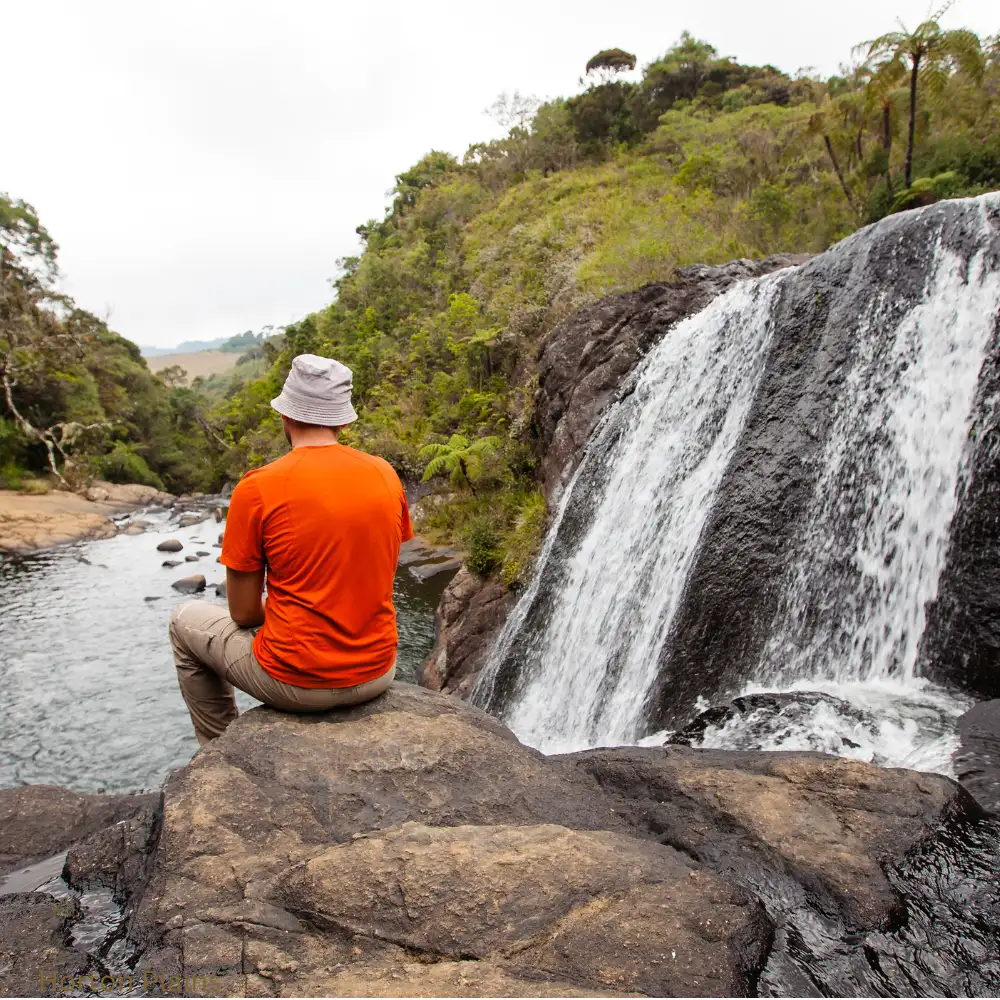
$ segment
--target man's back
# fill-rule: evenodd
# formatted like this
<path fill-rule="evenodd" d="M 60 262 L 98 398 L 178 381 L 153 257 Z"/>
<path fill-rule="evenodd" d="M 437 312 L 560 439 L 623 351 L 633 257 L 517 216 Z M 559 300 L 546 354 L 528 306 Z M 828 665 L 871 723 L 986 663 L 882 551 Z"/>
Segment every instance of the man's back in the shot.
<path fill-rule="evenodd" d="M 394 470 L 384 461 L 338 444 L 298 447 L 276 462 L 245 475 L 233 493 L 221 561 L 230 569 L 249 573 L 267 567 L 267 595 L 264 624 L 254 640 L 253 653 L 263 669 L 277 679 L 301 687 L 350 687 L 370 681 L 387 671 L 395 660 L 397 637 L 391 588 L 401 542 L 412 536 L 405 496 Z"/>

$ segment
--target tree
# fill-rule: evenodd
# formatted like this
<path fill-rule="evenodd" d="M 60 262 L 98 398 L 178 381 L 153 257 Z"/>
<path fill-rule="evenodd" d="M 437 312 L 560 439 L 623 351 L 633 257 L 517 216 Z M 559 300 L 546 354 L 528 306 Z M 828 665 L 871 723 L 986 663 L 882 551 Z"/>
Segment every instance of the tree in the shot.
<path fill-rule="evenodd" d="M 878 112 L 880 119 L 880 139 L 885 161 L 884 172 L 889 198 L 893 197 L 893 189 L 891 173 L 891 157 L 892 143 L 896 126 L 893 112 L 895 101 L 905 70 L 901 58 L 891 57 L 877 64 L 864 67 L 863 71 L 868 77 L 865 87 L 865 96 L 869 107 Z"/>
<path fill-rule="evenodd" d="M 979 38 L 973 32 L 963 29 L 942 31 L 939 22 L 950 3 L 910 32 L 900 20 L 900 31 L 891 32 L 864 43 L 869 61 L 875 64 L 897 61 L 909 68 L 909 118 L 904 180 L 907 189 L 912 185 L 912 165 L 915 136 L 918 92 L 918 81 L 923 80 L 928 90 L 940 92 L 951 68 L 956 66 L 977 79 L 981 77 L 984 63 Z"/>
<path fill-rule="evenodd" d="M 840 123 L 841 112 L 837 101 L 831 101 L 828 96 L 826 101 L 815 113 L 810 116 L 808 127 L 810 134 L 821 136 L 828 156 L 846 199 L 852 211 L 857 212 L 855 202 L 836 154 L 832 137 Z"/>
<path fill-rule="evenodd" d="M 536 111 L 540 104 L 539 99 L 533 95 L 523 95 L 516 90 L 511 94 L 502 92 L 490 107 L 483 111 L 509 133 L 519 130 L 527 130 Z"/>
<path fill-rule="evenodd" d="M 589 59 L 586 65 L 587 76 L 593 73 L 600 75 L 604 83 L 608 82 L 619 73 L 636 69 L 636 56 L 619 48 L 615 48 L 601 51 Z"/>
<path fill-rule="evenodd" d="M 475 489 L 473 482 L 481 473 L 483 458 L 495 452 L 500 445 L 500 437 L 494 436 L 479 438 L 470 443 L 468 439 L 459 434 L 453 434 L 446 444 L 437 443 L 425 445 L 419 452 L 420 461 L 428 461 L 421 481 L 426 481 L 443 472 L 449 473 L 453 485 L 459 486 L 467 485 L 475 496 Z"/>
<path fill-rule="evenodd" d="M 41 224 L 32 206 L 21 200 L 14 200 L 0 193 L 0 387 L 6 407 L 24 438 L 44 445 L 51 470 L 60 481 L 66 482 L 58 466 L 56 452 L 66 461 L 68 449 L 92 428 L 109 426 L 106 422 L 85 423 L 59 420 L 39 427 L 24 414 L 15 399 L 15 389 L 24 381 L 37 381 L 60 370 L 68 352 L 75 361 L 80 347 L 76 324 L 61 322 L 50 306 L 68 303 L 52 289 L 52 283 L 57 273 L 57 246 Z"/>

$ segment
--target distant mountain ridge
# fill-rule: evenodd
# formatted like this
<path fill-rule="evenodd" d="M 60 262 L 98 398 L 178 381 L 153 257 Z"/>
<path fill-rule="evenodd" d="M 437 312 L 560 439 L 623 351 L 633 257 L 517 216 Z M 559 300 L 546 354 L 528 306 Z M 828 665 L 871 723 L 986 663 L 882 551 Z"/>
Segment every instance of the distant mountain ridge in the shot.
<path fill-rule="evenodd" d="M 146 358 L 178 354 L 194 353 L 211 350 L 220 350 L 226 352 L 242 353 L 260 345 L 269 336 L 278 331 L 275 327 L 265 327 L 259 334 L 249 331 L 233 336 L 204 341 L 186 341 L 169 348 L 140 345 L 140 351 Z"/>
<path fill-rule="evenodd" d="M 189 353 L 221 349 L 230 338 L 218 338 L 210 341 L 186 341 L 171 347 L 157 347 L 145 345 L 140 345 L 140 351 L 144 357 L 153 357 L 184 353 Z"/>

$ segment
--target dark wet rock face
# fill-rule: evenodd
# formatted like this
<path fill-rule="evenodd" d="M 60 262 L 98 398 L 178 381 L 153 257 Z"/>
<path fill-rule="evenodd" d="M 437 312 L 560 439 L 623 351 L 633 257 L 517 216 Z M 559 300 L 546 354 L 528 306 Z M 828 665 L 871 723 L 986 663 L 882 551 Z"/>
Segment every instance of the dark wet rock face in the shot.
<path fill-rule="evenodd" d="M 959 781 L 977 800 L 985 808 L 995 813 L 1000 813 L 1000 699 L 977 704 L 960 718 L 958 726 L 960 745 L 954 756 L 954 764 Z"/>
<path fill-rule="evenodd" d="M 45 893 L 33 892 L 0 896 L 0 996 L 21 997 L 55 995 L 60 991 L 55 987 L 80 972 L 83 956 L 68 943 L 69 932 L 77 912 L 74 906 L 65 904 Z"/>
<path fill-rule="evenodd" d="M 176 539 L 169 539 L 162 542 L 157 545 L 157 550 L 163 552 L 170 552 L 172 553 L 181 551 L 183 548 L 183 543 Z"/>
<path fill-rule="evenodd" d="M 500 581 L 493 579 L 483 580 L 464 567 L 458 571 L 445 590 L 437 609 L 435 619 L 436 638 L 434 647 L 423 666 L 421 683 L 432 690 L 468 697 L 491 646 L 516 599 Z"/>
<path fill-rule="evenodd" d="M 539 387 L 535 398 L 535 416 L 542 456 L 542 474 L 546 494 L 551 497 L 578 466 L 583 449 L 601 413 L 616 396 L 627 375 L 673 325 L 702 309 L 738 281 L 758 277 L 808 260 L 804 256 L 778 255 L 757 261 L 739 260 L 720 266 L 696 266 L 680 269 L 674 282 L 650 284 L 632 293 L 610 296 L 573 314 L 554 328 L 541 342 L 538 352 Z"/>
<path fill-rule="evenodd" d="M 996 440 L 1000 429 L 1000 318 L 981 373 L 975 406 L 985 433 L 969 442 L 968 470 L 960 487 L 960 501 L 952 526 L 948 559 L 937 596 L 927 609 L 927 625 L 921 648 L 922 669 L 926 675 L 993 699 L 1000 696 L 1000 454 Z M 1000 269 L 1000 260 L 994 260 L 993 266 Z"/>

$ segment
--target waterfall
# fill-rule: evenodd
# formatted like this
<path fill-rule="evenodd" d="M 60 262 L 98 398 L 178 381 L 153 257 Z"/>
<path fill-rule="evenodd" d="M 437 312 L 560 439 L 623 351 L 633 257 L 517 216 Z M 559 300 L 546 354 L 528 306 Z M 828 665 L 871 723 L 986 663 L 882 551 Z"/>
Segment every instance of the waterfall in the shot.
<path fill-rule="evenodd" d="M 544 750 L 556 751 L 636 739 L 647 693 L 656 677 L 658 660 L 683 594 L 685 578 L 715 493 L 742 429 L 770 342 L 772 305 L 782 274 L 732 288 L 698 315 L 679 324 L 643 361 L 632 391 L 608 413 L 568 491 L 535 577 L 542 580 L 569 503 L 586 504 L 589 524 L 562 570 L 562 581 L 543 634 L 537 640 L 527 682 L 504 719 L 515 732 Z M 509 622 L 480 684 L 488 686 L 510 643 L 522 640 L 523 612 L 535 595 L 530 594 Z M 581 489 L 592 489 L 591 504 L 580 496 Z"/>
<path fill-rule="evenodd" d="M 671 328 L 638 366 L 598 426 L 553 519 L 531 585 L 502 631 L 476 686 L 475 700 L 501 716 L 521 739 L 549 753 L 648 738 L 654 701 L 696 684 L 699 705 L 744 691 L 819 689 L 849 700 L 851 685 L 878 685 L 865 725 L 904 759 L 918 724 L 892 712 L 925 683 L 916 677 L 927 606 L 935 600 L 948 557 L 951 525 L 970 470 L 979 376 L 1000 315 L 1000 197 L 990 195 L 899 215 L 858 233 L 807 265 L 736 286 L 699 313 Z M 919 711 L 954 716 L 963 703 L 934 695 Z M 829 700 L 811 708 L 814 719 L 831 712 Z M 725 572 L 725 557 L 735 543 L 733 573 Z M 829 748 L 858 743 L 832 734 Z M 798 406 L 803 382 L 813 403 Z M 768 438 L 776 423 L 792 430 Z M 730 517 L 713 517 L 724 500 Z"/>
<path fill-rule="evenodd" d="M 934 600 L 947 554 L 950 527 L 967 462 L 972 406 L 982 363 L 1000 304 L 1000 271 L 988 271 L 985 249 L 968 260 L 939 246 L 931 263 L 922 300 L 897 320 L 885 300 L 875 301 L 856 328 L 856 360 L 838 400 L 833 426 L 822 454 L 819 473 L 783 590 L 779 614 L 766 645 L 758 677 L 773 684 L 815 677 L 840 683 L 891 678 L 904 682 L 914 678 L 927 605 Z"/>

